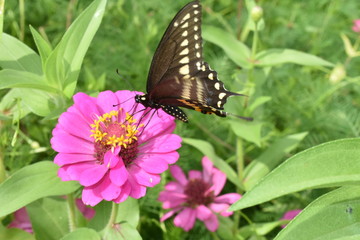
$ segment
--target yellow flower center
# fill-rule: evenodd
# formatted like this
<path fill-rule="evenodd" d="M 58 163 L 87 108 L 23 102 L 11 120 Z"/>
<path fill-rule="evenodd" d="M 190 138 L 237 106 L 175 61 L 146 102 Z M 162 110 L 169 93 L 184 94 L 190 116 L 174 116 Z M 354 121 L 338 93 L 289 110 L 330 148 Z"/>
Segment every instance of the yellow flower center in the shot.
<path fill-rule="evenodd" d="M 137 130 L 144 125 L 142 124 L 137 125 L 137 120 L 133 118 L 134 117 L 127 112 L 124 113 L 126 114 L 125 121 L 122 123 L 119 122 L 119 114 L 121 114 L 122 108 L 116 111 L 111 111 L 110 113 L 106 113 L 96 119 L 93 124 L 91 124 L 92 129 L 90 130 L 92 133 L 90 137 L 94 138 L 96 144 L 106 148 L 114 148 L 119 146 L 126 149 L 130 143 L 131 144 L 137 140 L 136 134 L 140 131 Z"/>

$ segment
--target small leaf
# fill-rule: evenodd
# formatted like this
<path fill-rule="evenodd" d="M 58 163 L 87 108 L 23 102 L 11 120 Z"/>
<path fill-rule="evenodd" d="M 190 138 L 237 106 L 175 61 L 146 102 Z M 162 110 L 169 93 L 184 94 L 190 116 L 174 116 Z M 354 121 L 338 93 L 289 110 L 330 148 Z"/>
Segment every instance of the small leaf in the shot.
<path fill-rule="evenodd" d="M 101 240 L 101 238 L 99 234 L 94 230 L 89 228 L 79 228 L 77 229 L 76 229 L 72 232 L 64 236 L 61 240 L 77 240 L 81 239 L 92 240 Z"/>
<path fill-rule="evenodd" d="M 202 35 L 205 40 L 213 43 L 217 45 L 222 48 L 231 60 L 239 66 L 246 69 L 250 68 L 249 57 L 250 59 L 250 51 L 248 47 L 244 44 L 236 39 L 233 35 L 219 28 L 211 26 L 202 26 Z"/>
<path fill-rule="evenodd" d="M 31 25 L 30 28 L 30 29 L 36 45 L 38 50 L 41 58 L 43 69 L 45 65 L 45 63 L 52 50 L 52 48 L 50 44 L 45 40 L 43 38 Z"/>
<path fill-rule="evenodd" d="M 262 145 L 261 144 L 261 131 L 262 123 L 260 122 L 255 121 L 251 122 L 246 121 L 242 121 L 228 120 L 233 131 L 237 136 L 246 140 L 254 143 L 258 146 Z"/>
<path fill-rule="evenodd" d="M 76 86 L 76 82 L 78 77 L 83 59 L 94 36 L 101 22 L 107 1 L 105 0 L 95 0 L 89 5 L 71 25 L 64 35 L 60 42 L 49 56 L 44 69 L 47 79 L 51 85 L 63 90 L 65 95 L 68 97 L 72 96 Z"/>
<path fill-rule="evenodd" d="M 287 136 L 283 138 L 276 141 L 276 142 L 269 146 L 267 150 L 260 155 L 260 157 L 252 161 L 245 169 L 244 176 L 244 180 L 243 184 L 244 184 L 246 190 L 250 189 L 263 177 L 271 171 L 274 167 L 278 165 L 285 155 L 297 147 L 300 142 L 304 139 L 307 134 L 307 132 L 301 133 Z"/>
<path fill-rule="evenodd" d="M 313 55 L 295 50 L 289 49 L 268 49 L 270 50 L 263 51 L 257 54 L 256 59 L 256 66 L 273 66 L 280 65 L 286 63 L 293 63 L 306 66 L 324 66 L 333 67 L 333 64 L 323 59 Z"/>
<path fill-rule="evenodd" d="M 57 174 L 58 167 L 50 161 L 43 161 L 25 167 L 16 172 L 3 182 L 0 185 L 0 217 L 8 214 L 36 200 L 47 196 L 64 195 L 75 191 L 80 185 L 74 181 L 69 181 L 65 182 L 61 181 Z"/>
<path fill-rule="evenodd" d="M 275 239 L 278 240 L 284 240 L 289 239 L 298 240 L 319 239 L 317 240 L 340 239 L 360 239 L 360 187 L 356 185 L 354 186 L 345 186 L 330 192 L 318 198 L 309 205 L 279 233 Z"/>
<path fill-rule="evenodd" d="M 65 199 L 57 198 L 44 198 L 31 203 L 26 208 L 30 218 L 33 229 L 37 239 L 52 240 L 58 240 L 69 232 L 69 224 L 67 212 L 67 203 Z"/>
<path fill-rule="evenodd" d="M 271 172 L 266 176 L 240 199 L 230 207 L 231 211 L 237 210 L 256 205 L 287 194 L 307 189 L 325 187 L 341 186 L 347 184 L 357 184 L 360 180 L 360 139 L 342 139 L 319 145 L 301 152 L 288 159 L 278 167 Z"/>
<path fill-rule="evenodd" d="M 189 138 L 183 138 L 183 142 L 192 146 L 196 148 L 200 151 L 206 156 L 210 158 L 216 167 L 226 174 L 227 178 L 227 179 L 240 188 L 242 188 L 241 183 L 240 183 L 236 173 L 224 160 L 217 156 L 215 152 L 213 147 L 208 142 L 201 140 Z"/>
<path fill-rule="evenodd" d="M 12 69 L 22 71 L 26 71 L 34 73 L 40 75 L 42 75 L 41 61 L 39 56 L 30 48 L 19 40 L 7 34 L 2 33 L 2 37 L 0 41 L 0 67 L 4 69 Z"/>
<path fill-rule="evenodd" d="M 269 96 L 259 96 L 261 97 L 257 97 L 255 101 L 249 106 L 248 111 L 251 113 L 258 107 L 267 102 L 271 100 L 271 97 Z"/>

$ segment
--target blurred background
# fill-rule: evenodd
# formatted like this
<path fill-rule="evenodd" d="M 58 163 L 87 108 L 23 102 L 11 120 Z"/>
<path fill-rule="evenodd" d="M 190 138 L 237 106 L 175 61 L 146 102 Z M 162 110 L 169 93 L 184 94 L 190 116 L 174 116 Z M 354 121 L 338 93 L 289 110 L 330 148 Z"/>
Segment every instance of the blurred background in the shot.
<path fill-rule="evenodd" d="M 356 77 L 360 75 L 360 58 L 350 58 L 346 53 L 341 34 L 345 34 L 352 42 L 359 41 L 360 34 L 352 30 L 353 20 L 360 18 L 360 1 L 317 0 L 313 1 L 272 0 L 255 2 L 263 8 L 264 26 L 259 33 L 259 51 L 274 48 L 283 48 L 294 49 L 318 56 L 334 64 L 334 68 L 300 66 L 293 64 L 286 64 L 261 70 L 259 80 L 255 80 L 256 90 L 271 99 L 255 111 L 252 116 L 257 122 L 262 122 L 260 146 L 248 142 L 244 142 L 244 152 L 246 163 L 256 158 L 278 139 L 287 135 L 305 132 L 309 133 L 285 159 L 292 154 L 327 141 L 350 137 L 359 137 L 360 131 L 360 85 Z M 174 16 L 188 1 L 182 0 L 108 0 L 107 8 L 101 25 L 85 57 L 76 92 L 94 93 L 110 89 L 114 91 L 125 89 L 145 91 L 148 70 L 155 50 L 166 28 Z M 11 1 L 5 1 L 4 32 L 13 35 L 37 51 L 28 26 L 34 26 L 54 47 L 59 41 L 71 22 L 93 1 L 89 0 L 64 0 Z M 55 155 L 48 145 L 56 120 L 42 120 L 39 125 L 39 117 L 29 114 L 20 123 L 23 130 L 14 146 L 10 150 L 9 143 L 13 139 L 15 130 L 11 124 L 2 126 L 0 144 L 8 156 L 7 167 L 13 171 L 38 159 Z M 234 160 L 236 136 L 225 119 L 214 116 L 207 116 L 194 111 L 185 111 L 189 115 L 190 124 L 177 123 L 176 133 L 183 137 L 202 139 L 211 143 L 217 154 L 231 164 Z M 219 27 L 231 33 L 251 48 L 253 33 L 243 28 L 249 15 L 243 0 L 202 0 L 203 10 L 203 25 Z M 241 92 L 246 82 L 246 71 L 231 61 L 221 48 L 209 42 L 204 41 L 204 58 L 217 72 L 229 91 Z M 259 222 L 279 219 L 284 211 L 282 202 L 293 208 L 300 208 L 321 193 L 319 190 L 285 197 L 270 205 L 263 204 L 261 210 L 254 208 L 247 210 L 253 221 Z M 151 215 L 157 216 L 159 202 L 146 200 L 155 200 L 160 189 L 154 188 L 141 202 L 149 218 L 143 218 L 142 231 L 161 233 L 160 227 L 151 221 Z M 200 168 L 201 153 L 184 144 L 180 151 L 181 157 L 178 164 L 185 169 Z M 242 104 L 246 98 L 236 97 L 229 99 L 226 109 L 231 112 L 232 106 Z M 34 145 L 44 147 L 42 151 L 34 152 Z M 0 97 L 4 96 L 7 90 L 0 90 Z M 178 230 L 173 229 L 175 237 Z M 250 95 L 248 101 L 254 101 Z M 116 73 L 117 68 L 120 76 Z"/>

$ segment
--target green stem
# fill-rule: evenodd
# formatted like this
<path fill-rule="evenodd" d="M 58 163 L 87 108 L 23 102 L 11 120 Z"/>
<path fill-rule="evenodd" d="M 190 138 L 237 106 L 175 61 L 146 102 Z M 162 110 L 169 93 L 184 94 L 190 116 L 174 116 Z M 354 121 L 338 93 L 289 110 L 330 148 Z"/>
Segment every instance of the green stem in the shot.
<path fill-rule="evenodd" d="M 107 227 L 108 229 L 113 227 L 115 223 L 118 212 L 119 204 L 117 204 L 113 202 L 112 203 L 112 211 L 110 216 L 109 221 L 107 225 Z"/>
<path fill-rule="evenodd" d="M 243 181 L 244 173 L 244 159 L 243 144 L 243 140 L 241 138 L 237 138 L 236 145 L 236 149 L 237 167 L 237 171 L 238 177 L 241 183 Z"/>
<path fill-rule="evenodd" d="M 3 24 L 4 14 L 4 10 L 5 0 L 0 0 L 0 41 L 1 39 L 2 34 L 1 34 L 3 31 Z"/>
<path fill-rule="evenodd" d="M 212 234 L 212 239 L 216 240 L 220 240 L 220 239 L 216 233 L 217 232 L 210 232 L 211 236 Z"/>
<path fill-rule="evenodd" d="M 20 20 L 20 28 L 19 39 L 22 41 L 24 41 L 25 33 L 25 13 L 24 0 L 19 0 L 19 4 Z"/>
<path fill-rule="evenodd" d="M 74 231 L 76 228 L 76 224 L 75 203 L 74 195 L 72 193 L 67 195 L 68 210 L 69 226 L 70 232 Z"/>
<path fill-rule="evenodd" d="M 6 178 L 6 173 L 4 164 L 2 152 L 0 152 L 0 183 L 2 183 Z"/>
<path fill-rule="evenodd" d="M 254 35 L 252 44 L 251 59 L 253 61 L 255 61 L 255 56 L 257 52 L 258 38 L 259 40 L 258 33 L 258 26 L 256 22 L 255 24 Z"/>

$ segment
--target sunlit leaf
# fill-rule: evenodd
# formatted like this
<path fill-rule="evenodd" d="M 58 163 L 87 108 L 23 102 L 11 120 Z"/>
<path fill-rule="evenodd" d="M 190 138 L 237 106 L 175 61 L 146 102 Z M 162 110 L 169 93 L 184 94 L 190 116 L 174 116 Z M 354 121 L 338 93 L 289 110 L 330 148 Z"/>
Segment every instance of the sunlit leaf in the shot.
<path fill-rule="evenodd" d="M 40 75 L 42 75 L 41 61 L 39 56 L 30 48 L 19 40 L 7 34 L 2 33 L 2 37 L 0 41 L 0 67 L 4 69 L 10 69 L 31 72 Z"/>
<path fill-rule="evenodd" d="M 299 143 L 304 139 L 307 134 L 307 132 L 301 133 L 287 136 L 283 138 L 278 140 L 267 148 L 258 158 L 254 160 L 245 168 L 244 175 L 244 179 L 243 183 L 246 190 L 250 189 L 263 177 L 267 174 L 275 167 L 280 163 L 284 156 L 298 146 Z"/>
<path fill-rule="evenodd" d="M 299 153 L 290 158 L 275 169 L 266 176 L 239 200 L 231 206 L 230 210 L 236 210 L 245 208 L 259 204 L 284 195 L 306 189 L 315 188 L 335 186 L 340 186 L 348 184 L 357 184 L 360 180 L 360 139 L 342 139 L 322 144 Z"/>
<path fill-rule="evenodd" d="M 92 240 L 101 240 L 101 238 L 99 234 L 94 230 L 89 228 L 78 228 L 63 237 L 61 240 L 77 240 L 81 239 Z"/>
<path fill-rule="evenodd" d="M 237 136 L 246 140 L 254 143 L 258 146 L 260 146 L 261 142 L 261 132 L 262 122 L 252 121 L 246 121 L 232 120 L 228 120 L 233 131 Z"/>
<path fill-rule="evenodd" d="M 273 66 L 280 65 L 286 63 L 293 63 L 306 66 L 326 66 L 331 67 L 335 65 L 317 56 L 291 49 L 270 49 L 261 52 L 257 54 L 256 59 L 256 66 Z"/>
<path fill-rule="evenodd" d="M 281 231 L 275 239 L 278 240 L 285 240 L 290 239 L 297 240 L 320 239 L 318 240 L 339 239 L 360 239 L 360 213 L 358 210 L 360 207 L 360 186 L 345 186 L 324 195 L 319 198 L 306 207 L 302 212 Z"/>
<path fill-rule="evenodd" d="M 57 175 L 58 168 L 54 163 L 47 161 L 43 161 L 25 167 L 16 172 L 3 182 L 0 185 L 0 216 L 4 216 L 36 200 L 47 196 L 64 195 L 75 191 L 79 186 L 77 182 L 71 181 L 63 182 Z"/>
<path fill-rule="evenodd" d="M 250 51 L 248 47 L 244 44 L 238 40 L 232 35 L 222 29 L 211 26 L 203 26 L 202 35 L 205 40 L 213 43 L 217 45 L 222 48 L 231 60 L 238 65 L 244 68 L 250 68 L 249 60 L 250 56 Z"/>

